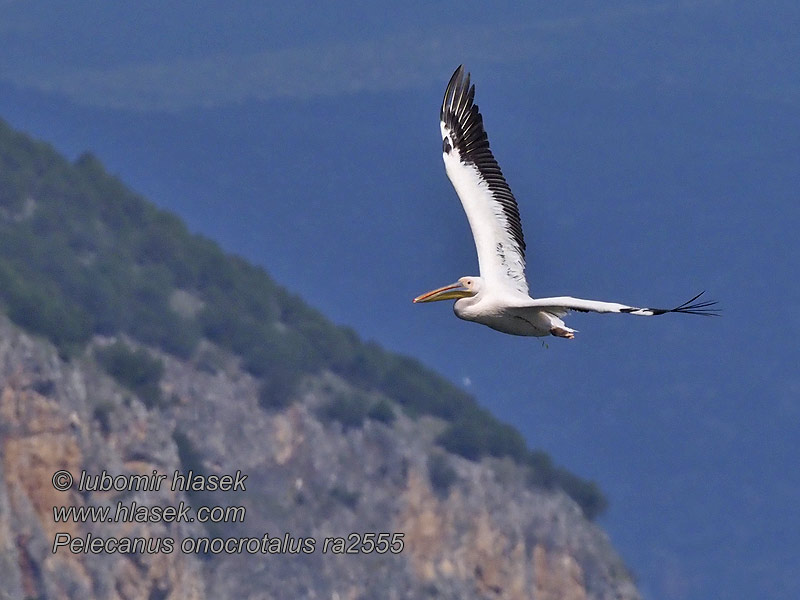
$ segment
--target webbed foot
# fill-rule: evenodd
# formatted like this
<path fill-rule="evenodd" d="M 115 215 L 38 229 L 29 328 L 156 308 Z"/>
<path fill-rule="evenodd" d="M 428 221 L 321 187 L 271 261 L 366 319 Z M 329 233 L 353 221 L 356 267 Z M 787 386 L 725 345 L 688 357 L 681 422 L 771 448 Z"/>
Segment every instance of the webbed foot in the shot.
<path fill-rule="evenodd" d="M 550 334 L 554 336 L 569 339 L 574 339 L 574 331 L 572 330 L 557 326 L 550 329 Z"/>

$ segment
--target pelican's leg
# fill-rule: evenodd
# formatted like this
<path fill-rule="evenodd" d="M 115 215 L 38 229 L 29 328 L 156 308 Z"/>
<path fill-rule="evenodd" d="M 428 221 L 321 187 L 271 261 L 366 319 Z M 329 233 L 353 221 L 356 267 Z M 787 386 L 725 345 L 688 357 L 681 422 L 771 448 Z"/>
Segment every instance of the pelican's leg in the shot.
<path fill-rule="evenodd" d="M 554 326 L 550 330 L 551 335 L 568 339 L 574 339 L 574 330 L 567 328 L 558 326 Z"/>

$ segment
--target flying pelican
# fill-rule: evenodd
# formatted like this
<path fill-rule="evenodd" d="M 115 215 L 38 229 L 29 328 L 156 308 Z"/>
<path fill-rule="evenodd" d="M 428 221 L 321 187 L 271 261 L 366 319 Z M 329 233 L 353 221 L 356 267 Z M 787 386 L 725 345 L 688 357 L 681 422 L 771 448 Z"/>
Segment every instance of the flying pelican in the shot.
<path fill-rule="evenodd" d="M 455 299 L 454 312 L 461 319 L 477 322 L 504 333 L 523 336 L 554 336 L 573 339 L 576 331 L 566 325 L 562 319 L 569 311 L 628 314 L 642 316 L 651 316 L 672 313 L 716 315 L 715 302 L 698 300 L 703 292 L 673 309 L 641 308 L 618 303 L 566 297 L 530 298 L 525 273 L 525 245 L 517 203 L 491 151 L 478 106 L 474 104 L 475 87 L 461 65 L 453 74 L 446 89 L 440 115 L 440 123 L 443 140 L 443 158 L 447 174 L 461 201 L 472 231 L 477 251 L 480 275 L 463 277 L 456 282 L 418 296 L 412 302 L 419 303 Z"/>

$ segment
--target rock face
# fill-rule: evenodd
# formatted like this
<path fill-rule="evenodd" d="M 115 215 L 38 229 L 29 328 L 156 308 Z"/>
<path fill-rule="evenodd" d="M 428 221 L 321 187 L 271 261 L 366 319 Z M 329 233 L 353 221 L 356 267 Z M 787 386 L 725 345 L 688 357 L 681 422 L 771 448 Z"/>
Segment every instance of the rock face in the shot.
<path fill-rule="evenodd" d="M 148 401 L 119 386 L 93 360 L 93 349 L 109 340 L 95 340 L 84 353 L 65 362 L 48 342 L 30 336 L 0 317 L 0 598 L 104 599 L 297 598 L 365 599 L 478 598 L 505 600 L 639 599 L 630 577 L 601 530 L 586 520 L 575 503 L 561 492 L 530 489 L 517 466 L 506 460 L 469 461 L 443 452 L 432 443 L 443 424 L 429 417 L 412 420 L 399 410 L 391 423 L 371 419 L 351 427 L 325 417 L 321 407 L 356 390 L 330 373 L 306 380 L 298 397 L 288 408 L 267 410 L 259 406 L 257 381 L 238 368 L 236 358 L 209 347 L 218 357 L 214 368 L 150 351 L 164 362 L 160 401 Z M 105 474 L 120 488 L 134 486 L 130 475 L 166 475 L 158 489 L 79 490 L 81 475 Z M 239 490 L 172 490 L 174 472 L 212 486 L 212 475 L 239 475 Z M 190 507 L 190 520 L 175 522 L 153 509 L 145 518 L 112 520 L 119 504 L 134 512 L 135 507 Z M 54 507 L 108 507 L 110 517 L 57 523 Z M 68 491 L 55 490 L 54 473 L 67 470 L 75 480 Z M 201 507 L 208 507 L 217 522 L 201 522 Z M 125 540 L 151 542 L 150 547 L 125 548 Z"/>

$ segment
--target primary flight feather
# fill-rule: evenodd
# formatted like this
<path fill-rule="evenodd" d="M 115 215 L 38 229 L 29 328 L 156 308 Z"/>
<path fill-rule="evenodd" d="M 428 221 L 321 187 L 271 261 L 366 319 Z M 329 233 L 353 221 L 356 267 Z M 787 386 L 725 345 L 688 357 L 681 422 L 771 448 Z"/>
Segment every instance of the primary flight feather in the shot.
<path fill-rule="evenodd" d="M 480 111 L 474 102 L 475 86 L 470 84 L 470 77 L 460 65 L 451 78 L 445 93 L 440 115 L 440 124 L 443 141 L 443 158 L 447 174 L 460 199 L 469 222 L 477 250 L 480 276 L 462 277 L 455 283 L 423 294 L 414 299 L 415 303 L 455 299 L 454 312 L 460 318 L 481 323 L 504 333 L 527 336 L 544 336 L 551 335 L 572 339 L 576 331 L 566 326 L 562 318 L 570 311 L 631 314 L 641 316 L 661 315 L 669 312 L 702 315 L 716 315 L 715 302 L 699 301 L 702 292 L 690 300 L 672 309 L 640 308 L 618 303 L 582 299 L 566 296 L 534 299 L 529 296 L 525 273 L 525 244 L 517 203 L 490 148 Z"/>

